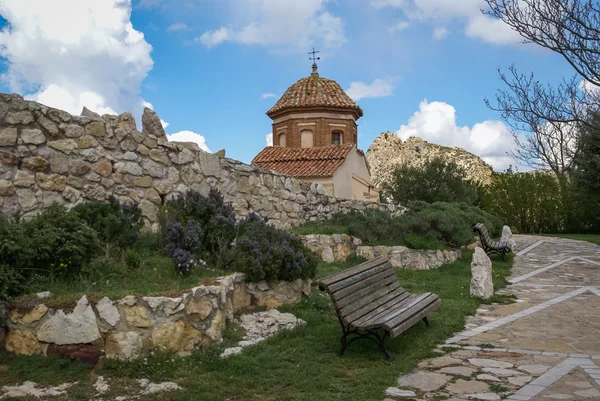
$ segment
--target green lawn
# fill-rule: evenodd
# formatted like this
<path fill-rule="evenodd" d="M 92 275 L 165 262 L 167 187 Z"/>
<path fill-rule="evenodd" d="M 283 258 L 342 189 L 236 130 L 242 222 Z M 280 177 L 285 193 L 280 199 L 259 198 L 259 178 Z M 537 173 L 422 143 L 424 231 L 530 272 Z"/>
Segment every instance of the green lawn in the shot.
<path fill-rule="evenodd" d="M 587 241 L 592 243 L 600 245 L 600 234 L 536 234 L 543 236 L 556 237 L 572 239 L 579 240 Z"/>
<path fill-rule="evenodd" d="M 125 395 L 136 387 L 135 379 L 145 378 L 155 381 L 175 380 L 185 389 L 179 391 L 150 396 L 143 396 L 144 400 L 262 400 L 296 400 L 300 401 L 329 400 L 360 400 L 369 401 L 383 399 L 385 389 L 393 385 L 399 375 L 415 366 L 419 360 L 434 356 L 433 348 L 463 328 L 465 316 L 473 314 L 481 302 L 469 296 L 471 251 L 465 251 L 462 259 L 451 265 L 428 271 L 398 271 L 399 278 L 404 287 L 411 292 L 435 292 L 443 299 L 440 308 L 430 315 L 430 328 L 420 323 L 389 342 L 390 351 L 396 356 L 396 361 L 386 362 L 375 344 L 366 341 L 354 343 L 341 358 L 337 356 L 341 331 L 329 297 L 315 289 L 312 295 L 294 307 L 281 309 L 293 313 L 308 323 L 292 331 L 281 333 L 259 344 L 245 349 L 242 353 L 223 360 L 218 357 L 222 348 L 240 336 L 240 332 L 230 329 L 222 346 L 203 349 L 186 358 L 174 358 L 160 354 L 133 362 L 104 361 L 104 366 L 95 371 L 114 383 L 109 396 Z M 54 400 L 86 400 L 93 396 L 87 369 L 83 365 L 54 358 L 28 357 L 16 357 L 3 353 L 0 358 L 8 360 L 9 370 L 0 375 L 0 386 L 31 380 L 41 383 L 56 383 L 79 380 L 79 384 L 68 391 L 68 397 L 55 397 Z M 513 261 L 505 263 L 498 259 L 493 259 L 496 288 L 503 287 Z M 319 277 L 348 267 L 352 263 L 320 264 Z M 506 298 L 496 297 L 493 301 L 506 302 Z"/>

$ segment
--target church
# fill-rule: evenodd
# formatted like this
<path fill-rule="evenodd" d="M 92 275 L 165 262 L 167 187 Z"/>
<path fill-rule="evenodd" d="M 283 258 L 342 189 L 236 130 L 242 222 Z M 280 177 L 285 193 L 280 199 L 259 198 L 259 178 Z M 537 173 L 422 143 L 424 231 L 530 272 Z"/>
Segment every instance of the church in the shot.
<path fill-rule="evenodd" d="M 362 108 L 350 98 L 336 81 L 320 77 L 315 63 L 313 63 L 311 75 L 301 79 L 289 87 L 273 107 L 265 113 L 273 120 L 272 127 L 273 146 L 267 146 L 253 159 L 252 165 L 275 171 L 282 174 L 293 176 L 306 181 L 322 184 L 328 195 L 340 198 L 379 201 L 379 191 L 371 183 L 369 167 L 364 154 L 357 146 L 357 121 L 363 114 Z"/>

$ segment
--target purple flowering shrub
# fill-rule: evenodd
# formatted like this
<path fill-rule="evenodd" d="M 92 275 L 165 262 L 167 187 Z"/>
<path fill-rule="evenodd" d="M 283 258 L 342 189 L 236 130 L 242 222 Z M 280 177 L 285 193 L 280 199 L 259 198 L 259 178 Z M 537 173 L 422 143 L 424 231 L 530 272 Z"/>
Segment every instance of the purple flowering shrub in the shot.
<path fill-rule="evenodd" d="M 182 224 L 191 220 L 197 222 L 201 229 L 197 254 L 216 268 L 221 269 L 227 268 L 231 262 L 231 245 L 236 236 L 236 223 L 234 211 L 230 204 L 225 203 L 224 198 L 218 190 L 212 188 L 207 197 L 196 191 L 191 190 L 168 202 L 167 214 L 170 221 L 176 221 Z"/>
<path fill-rule="evenodd" d="M 200 225 L 193 220 L 189 220 L 184 227 L 180 222 L 169 223 L 167 227 L 167 244 L 165 249 L 167 254 L 173 261 L 179 273 L 184 274 L 190 271 L 197 262 L 197 252 L 200 246 L 200 239 L 202 232 Z"/>
<path fill-rule="evenodd" d="M 291 281 L 299 278 L 304 279 L 314 277 L 316 273 L 317 259 L 314 253 L 304 246 L 300 238 L 266 223 L 263 218 L 251 212 L 251 214 L 238 222 L 238 235 L 234 249 L 234 266 L 236 270 L 245 273 L 247 281 L 259 281 L 263 280 L 270 281 L 282 280 Z"/>

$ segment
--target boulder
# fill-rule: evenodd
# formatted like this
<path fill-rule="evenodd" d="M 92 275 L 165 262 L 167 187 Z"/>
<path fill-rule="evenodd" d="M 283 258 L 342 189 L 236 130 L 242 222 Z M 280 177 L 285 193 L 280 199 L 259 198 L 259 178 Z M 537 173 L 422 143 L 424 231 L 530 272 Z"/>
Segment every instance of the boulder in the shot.
<path fill-rule="evenodd" d="M 61 310 L 59 310 L 42 324 L 38 330 L 37 335 L 37 339 L 44 342 L 53 343 L 60 345 L 73 344 L 84 344 L 93 342 L 101 338 L 97 323 L 95 314 L 92 307 L 84 295 L 78 302 L 72 313 L 66 314 Z"/>
<path fill-rule="evenodd" d="M 96 308 L 100 317 L 109 324 L 114 327 L 119 321 L 120 317 L 118 309 L 114 306 L 114 302 L 109 299 L 108 297 L 104 297 L 96 304 Z"/>
<path fill-rule="evenodd" d="M 18 355 L 28 355 L 39 354 L 42 352 L 42 348 L 34 333 L 27 331 L 23 331 L 16 329 L 11 329 L 8 334 L 5 340 L 5 349 Z"/>
<path fill-rule="evenodd" d="M 166 135 L 159 117 L 152 109 L 146 107 L 143 112 L 142 119 L 142 133 L 146 135 L 153 135 L 157 138 L 166 138 Z"/>
<path fill-rule="evenodd" d="M 506 243 L 514 253 L 516 250 L 516 242 L 514 238 L 511 230 L 510 227 L 505 225 L 504 227 L 503 225 L 502 233 L 500 241 Z"/>
<path fill-rule="evenodd" d="M 490 259 L 482 248 L 478 247 L 474 251 L 471 267 L 472 278 L 470 285 L 470 295 L 478 298 L 487 299 L 493 296 L 494 292 L 493 284 L 492 263 Z"/>

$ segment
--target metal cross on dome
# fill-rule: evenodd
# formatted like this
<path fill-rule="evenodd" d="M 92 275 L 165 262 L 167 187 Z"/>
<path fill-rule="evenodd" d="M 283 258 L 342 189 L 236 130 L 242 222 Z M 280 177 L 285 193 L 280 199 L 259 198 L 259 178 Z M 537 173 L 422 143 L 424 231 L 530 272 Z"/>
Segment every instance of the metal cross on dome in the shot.
<path fill-rule="evenodd" d="M 316 54 L 321 52 L 315 50 L 313 46 L 312 52 L 307 53 L 310 55 L 312 54 L 312 57 L 309 57 L 309 60 L 312 60 L 314 65 L 316 65 L 316 61 L 321 59 L 319 58 L 321 57 L 316 57 Z"/>

